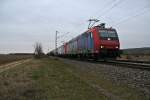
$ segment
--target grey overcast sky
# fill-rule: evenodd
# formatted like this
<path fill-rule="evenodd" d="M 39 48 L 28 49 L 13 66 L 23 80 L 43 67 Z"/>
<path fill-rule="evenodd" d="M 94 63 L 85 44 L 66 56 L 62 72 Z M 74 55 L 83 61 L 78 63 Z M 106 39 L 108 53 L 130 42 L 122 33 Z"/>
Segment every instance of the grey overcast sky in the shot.
<path fill-rule="evenodd" d="M 121 48 L 127 48 L 146 47 L 150 47 L 150 0 L 0 0 L 0 53 L 23 52 L 33 52 L 33 46 L 37 40 L 38 41 L 41 42 L 43 46 L 45 52 L 54 49 L 55 30 L 58 30 L 60 36 L 68 32 L 70 33 L 63 37 L 58 40 L 60 46 L 61 41 L 66 41 L 78 35 L 83 32 L 87 29 L 88 21 L 86 21 L 90 18 L 99 18 L 101 21 L 106 23 L 108 27 L 113 27 L 117 29 L 121 44 Z"/>

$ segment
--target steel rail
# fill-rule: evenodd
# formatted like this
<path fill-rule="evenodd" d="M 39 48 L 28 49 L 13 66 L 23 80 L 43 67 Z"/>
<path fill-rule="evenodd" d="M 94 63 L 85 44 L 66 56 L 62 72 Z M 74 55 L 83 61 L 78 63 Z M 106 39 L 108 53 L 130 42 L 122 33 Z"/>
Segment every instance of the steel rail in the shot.
<path fill-rule="evenodd" d="M 150 63 L 138 62 L 132 61 L 134 62 L 130 61 L 118 60 L 106 60 L 102 61 L 97 61 L 99 62 L 103 62 L 105 64 L 120 65 L 121 68 L 122 66 L 125 67 L 133 68 L 146 70 L 150 70 Z"/>
<path fill-rule="evenodd" d="M 143 61 L 144 62 L 138 61 L 124 60 L 117 60 L 103 59 L 98 60 L 90 59 L 86 59 L 72 58 L 66 58 L 64 59 L 69 59 L 79 61 L 91 63 L 99 64 L 112 65 L 118 67 L 126 67 L 130 68 L 135 69 L 147 70 L 150 71 L 150 63 L 148 63 L 150 62 L 146 63 Z"/>

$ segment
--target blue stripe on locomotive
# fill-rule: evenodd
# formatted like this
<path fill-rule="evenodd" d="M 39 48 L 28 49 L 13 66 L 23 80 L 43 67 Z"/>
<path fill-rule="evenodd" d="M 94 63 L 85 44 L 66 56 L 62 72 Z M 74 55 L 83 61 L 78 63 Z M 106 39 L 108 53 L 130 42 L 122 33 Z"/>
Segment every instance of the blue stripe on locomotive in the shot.
<path fill-rule="evenodd" d="M 81 43 L 81 37 L 80 35 L 78 42 L 78 47 L 81 51 L 82 43 L 81 45 L 82 41 Z"/>
<path fill-rule="evenodd" d="M 94 48 L 93 38 L 93 34 L 92 33 L 88 33 L 88 50 L 93 50 Z"/>
<path fill-rule="evenodd" d="M 84 35 L 82 35 L 79 37 L 78 44 L 79 42 L 78 46 L 81 51 L 82 51 L 86 48 L 85 47 L 86 40 Z"/>
<path fill-rule="evenodd" d="M 79 38 L 78 42 L 79 42 L 78 46 L 79 48 L 82 52 L 86 50 L 90 51 L 90 53 L 92 49 L 93 50 L 94 49 L 93 38 L 93 34 L 92 33 L 88 33 L 88 35 L 86 34 L 82 34 Z"/>
<path fill-rule="evenodd" d="M 81 35 L 81 39 L 80 37 L 81 41 L 80 44 L 81 42 L 81 50 L 83 51 L 85 48 L 85 35 Z"/>
<path fill-rule="evenodd" d="M 83 38 L 83 50 L 87 49 L 86 48 L 86 37 L 84 33 Z"/>

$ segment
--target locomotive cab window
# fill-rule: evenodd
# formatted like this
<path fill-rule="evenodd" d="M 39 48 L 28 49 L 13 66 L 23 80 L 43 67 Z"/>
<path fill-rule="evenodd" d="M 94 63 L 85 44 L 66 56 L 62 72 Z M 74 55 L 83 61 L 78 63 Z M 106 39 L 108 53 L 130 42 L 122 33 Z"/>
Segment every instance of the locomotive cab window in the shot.
<path fill-rule="evenodd" d="M 112 40 L 118 40 L 118 36 L 116 32 L 117 31 L 109 31 L 106 30 L 98 32 L 100 33 L 100 38 L 104 40 L 107 40 L 109 38 Z"/>

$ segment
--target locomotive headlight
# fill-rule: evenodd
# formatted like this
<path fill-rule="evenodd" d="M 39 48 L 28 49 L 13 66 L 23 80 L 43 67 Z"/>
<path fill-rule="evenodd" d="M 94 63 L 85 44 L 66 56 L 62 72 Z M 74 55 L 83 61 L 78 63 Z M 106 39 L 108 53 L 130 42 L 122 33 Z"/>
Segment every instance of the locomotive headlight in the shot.
<path fill-rule="evenodd" d="M 104 48 L 104 46 L 99 46 L 102 48 Z"/>
<path fill-rule="evenodd" d="M 119 48 L 117 45 L 116 48 Z"/>

